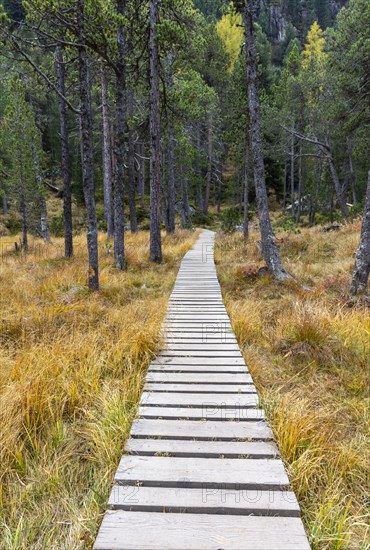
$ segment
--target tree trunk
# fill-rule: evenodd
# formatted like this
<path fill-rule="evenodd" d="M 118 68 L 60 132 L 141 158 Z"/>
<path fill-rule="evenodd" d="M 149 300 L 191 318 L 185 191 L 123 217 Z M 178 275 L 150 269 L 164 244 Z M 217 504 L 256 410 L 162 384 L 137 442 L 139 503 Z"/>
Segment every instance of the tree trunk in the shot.
<path fill-rule="evenodd" d="M 40 165 L 40 161 L 36 142 L 34 143 L 32 145 L 33 156 L 33 160 L 35 171 L 40 203 L 40 233 L 42 238 L 47 241 L 50 241 L 50 235 L 48 227 L 47 218 L 47 207 L 45 198 L 43 192 L 43 181 L 41 173 Z"/>
<path fill-rule="evenodd" d="M 168 161 L 167 165 L 168 169 L 168 179 L 167 186 L 168 184 L 167 217 L 167 229 L 169 233 L 173 233 L 175 230 L 175 141 L 174 128 L 171 114 L 169 115 L 168 136 Z M 173 59 L 172 54 L 168 54 L 167 58 L 168 60 L 168 89 L 170 94 L 174 84 L 174 80 L 172 68 Z"/>
<path fill-rule="evenodd" d="M 117 46 L 118 54 L 116 66 L 116 102 L 115 125 L 115 153 L 116 165 L 114 183 L 114 248 L 115 264 L 117 269 L 124 270 L 126 265 L 125 258 L 124 235 L 124 188 L 125 166 L 125 142 L 126 120 L 126 44 L 125 27 L 121 23 L 118 28 L 117 39 Z M 120 16 L 125 17 L 126 0 L 117 0 L 117 10 Z"/>
<path fill-rule="evenodd" d="M 336 194 L 338 203 L 340 207 L 342 214 L 343 218 L 346 218 L 348 215 L 347 198 L 345 188 L 341 186 L 338 174 L 335 165 L 331 149 L 328 140 L 326 140 L 326 149 L 321 148 L 326 157 L 328 161 L 330 171 Z"/>
<path fill-rule="evenodd" d="M 142 161 L 140 157 L 141 152 L 143 157 L 144 155 L 142 152 L 142 146 L 139 145 L 141 144 L 137 144 L 136 147 L 136 153 L 139 157 L 139 159 L 136 159 L 136 167 L 137 177 L 138 187 L 138 191 L 140 198 L 140 205 L 143 210 L 145 208 L 145 204 L 144 200 L 145 196 L 144 175 L 142 171 Z"/>
<path fill-rule="evenodd" d="M 296 223 L 300 222 L 301 213 L 302 209 L 302 187 L 303 183 L 302 178 L 302 143 L 300 143 L 299 152 L 299 158 L 298 179 L 298 202 L 296 214 Z"/>
<path fill-rule="evenodd" d="M 370 272 L 370 169 L 368 175 L 367 189 L 362 224 L 360 242 L 356 254 L 355 265 L 352 277 L 351 292 L 354 295 L 367 292 L 369 274 Z"/>
<path fill-rule="evenodd" d="M 243 230 L 244 238 L 248 240 L 249 232 L 249 183 L 250 163 L 249 132 L 246 132 L 246 138 L 244 158 L 245 159 L 244 180 L 244 201 L 243 199 L 244 207 L 243 226 Z"/>
<path fill-rule="evenodd" d="M 221 156 L 219 164 L 219 177 L 218 181 L 217 198 L 217 212 L 220 213 L 221 211 L 222 188 L 223 168 L 223 161 L 222 156 Z"/>
<path fill-rule="evenodd" d="M 23 192 L 22 190 L 20 197 L 20 207 L 22 219 L 22 249 L 27 252 L 28 250 L 28 230 L 27 223 L 26 204 L 25 197 Z"/>
<path fill-rule="evenodd" d="M 201 157 L 201 130 L 200 123 L 196 123 L 196 137 L 197 159 L 197 164 L 196 168 L 197 176 L 197 199 L 198 209 L 203 212 L 203 197 L 202 180 Z"/>
<path fill-rule="evenodd" d="M 189 228 L 191 224 L 190 212 L 188 196 L 188 180 L 186 174 L 186 169 L 183 168 L 181 176 L 182 190 L 182 202 L 181 219 L 182 223 L 181 224 L 183 229 L 185 228 Z"/>
<path fill-rule="evenodd" d="M 210 112 L 208 122 L 208 140 L 207 163 L 206 187 L 205 196 L 203 206 L 203 211 L 206 216 L 208 213 L 210 194 L 212 179 L 212 174 L 213 152 L 213 114 Z"/>
<path fill-rule="evenodd" d="M 112 186 L 112 153 L 111 148 L 112 146 L 110 120 L 110 114 L 108 92 L 108 86 L 106 74 L 104 67 L 102 67 L 101 72 L 102 109 L 103 137 L 103 182 L 104 204 L 104 210 L 107 227 L 107 231 L 108 237 L 112 237 L 114 230 L 114 218 Z"/>
<path fill-rule="evenodd" d="M 266 189 L 263 150 L 260 105 L 258 93 L 257 72 L 257 54 L 255 32 L 253 20 L 253 3 L 249 0 L 245 0 L 244 14 L 244 19 L 247 66 L 247 83 L 251 133 L 251 146 L 253 155 L 254 169 L 254 176 L 256 191 L 256 195 L 259 217 L 263 252 L 269 272 L 275 279 L 285 279 L 290 277 L 283 266 L 278 249 L 276 245 L 273 233 L 269 214 L 267 193 Z"/>
<path fill-rule="evenodd" d="M 41 235 L 44 240 L 49 241 L 50 241 L 50 235 L 47 220 L 47 206 L 45 198 L 42 194 L 40 197 L 40 206 L 41 210 L 40 215 L 40 223 Z"/>
<path fill-rule="evenodd" d="M 25 198 L 24 177 L 22 157 L 22 153 L 20 153 L 18 157 L 19 161 L 20 177 L 20 193 L 19 197 L 20 201 L 20 209 L 22 220 L 22 249 L 27 252 L 28 250 L 28 237 L 27 214 L 27 207 Z"/>
<path fill-rule="evenodd" d="M 353 205 L 357 205 L 358 201 L 357 197 L 356 184 L 356 180 L 353 165 L 352 147 L 349 139 L 348 141 L 347 139 L 348 145 L 349 166 L 350 182 L 351 183 L 352 199 Z"/>
<path fill-rule="evenodd" d="M 291 203 L 292 205 L 291 214 L 294 219 L 295 215 L 295 137 L 293 133 L 291 135 L 291 141 L 290 164 L 290 175 L 291 197 Z M 294 120 L 293 122 L 293 130 L 294 128 Z"/>
<path fill-rule="evenodd" d="M 94 165 L 93 152 L 93 133 L 89 69 L 85 40 L 84 17 L 84 0 L 79 0 L 77 13 L 78 23 L 79 61 L 79 74 L 80 88 L 81 110 L 81 141 L 82 163 L 83 187 L 84 196 L 87 213 L 87 239 L 89 268 L 88 273 L 88 284 L 89 290 L 94 291 L 99 290 L 98 247 L 98 236 L 95 197 Z"/>
<path fill-rule="evenodd" d="M 287 163 L 285 160 L 284 166 L 284 170 L 283 189 L 283 209 L 285 212 L 287 200 Z"/>
<path fill-rule="evenodd" d="M 63 61 L 63 54 L 62 47 L 58 45 L 56 51 L 56 63 L 58 87 L 60 94 L 58 98 L 60 121 L 61 149 L 61 165 L 63 177 L 63 203 L 64 225 L 64 237 L 65 257 L 69 258 L 73 256 L 73 239 L 72 216 L 72 209 L 71 164 L 69 151 L 68 138 L 67 107 L 65 100 L 63 98 L 65 95 L 65 69 Z"/>
<path fill-rule="evenodd" d="M 129 193 L 130 228 L 131 232 L 134 233 L 138 232 L 136 209 L 136 193 L 135 170 L 135 148 L 133 127 L 134 111 L 134 99 L 132 90 L 128 89 L 128 96 L 129 122 L 128 137 L 128 171 Z"/>
<path fill-rule="evenodd" d="M 150 153 L 150 260 L 159 264 L 162 260 L 161 231 L 161 220 L 160 216 L 161 204 L 160 190 L 161 186 L 161 161 L 160 138 L 159 71 L 159 58 L 157 26 L 159 21 L 159 11 L 158 0 L 150 0 L 150 41 L 149 45 L 150 67 L 150 136 L 151 140 Z"/>

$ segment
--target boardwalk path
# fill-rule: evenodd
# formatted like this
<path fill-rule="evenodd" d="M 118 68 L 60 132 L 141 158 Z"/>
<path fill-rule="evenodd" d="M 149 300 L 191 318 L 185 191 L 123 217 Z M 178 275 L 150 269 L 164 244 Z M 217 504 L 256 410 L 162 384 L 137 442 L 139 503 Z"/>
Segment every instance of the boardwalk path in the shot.
<path fill-rule="evenodd" d="M 181 550 L 223 549 L 242 550 L 305 550 L 310 548 L 303 528 L 295 495 L 289 489 L 289 482 L 282 462 L 278 457 L 271 430 L 264 420 L 264 413 L 258 406 L 258 396 L 241 354 L 223 303 L 213 258 L 214 233 L 205 230 L 183 260 L 170 301 L 165 325 L 167 347 L 150 366 L 138 413 L 138 419 L 134 421 L 124 455 L 119 466 L 105 516 L 95 544 L 94 550 L 132 549 Z"/>

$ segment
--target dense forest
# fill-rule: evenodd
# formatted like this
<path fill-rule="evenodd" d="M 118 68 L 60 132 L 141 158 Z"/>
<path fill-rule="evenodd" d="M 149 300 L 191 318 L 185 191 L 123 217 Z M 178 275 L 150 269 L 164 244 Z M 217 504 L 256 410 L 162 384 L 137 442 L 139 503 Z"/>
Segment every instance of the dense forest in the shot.
<path fill-rule="evenodd" d="M 98 288 L 97 230 L 103 229 L 114 238 L 115 264 L 121 269 L 125 268 L 124 229 L 135 231 L 149 223 L 151 234 L 151 260 L 161 261 L 161 227 L 173 233 L 178 215 L 182 228 L 209 223 L 212 212 L 226 208 L 222 219 L 227 226 L 237 226 L 244 210 L 244 232 L 247 237 L 249 216 L 257 203 L 261 220 L 261 197 L 256 200 L 253 182 L 281 206 L 291 223 L 342 220 L 361 212 L 366 192 L 369 157 L 368 42 L 366 35 L 369 7 L 365 0 L 353 0 L 339 12 L 342 3 L 327 0 L 256 2 L 252 16 L 256 20 L 250 47 L 254 50 L 252 63 L 243 26 L 248 30 L 242 3 L 188 1 L 149 3 L 123 1 L 110 4 L 95 2 L 23 2 L 6 0 L 2 11 L 1 86 L 1 188 L 4 223 L 9 229 L 22 225 L 22 248 L 27 250 L 29 233 L 49 239 L 52 232 L 64 232 L 66 257 L 73 255 L 73 226 L 72 205 L 85 203 L 90 267 L 90 288 Z M 63 201 L 63 216 L 48 217 L 46 195 L 52 192 Z M 265 204 L 263 244 L 268 265 L 267 239 L 273 240 Z M 251 91 L 255 62 L 258 87 Z M 258 94 L 255 113 L 251 96 Z M 256 171 L 260 170 L 260 187 L 256 178 Z"/>

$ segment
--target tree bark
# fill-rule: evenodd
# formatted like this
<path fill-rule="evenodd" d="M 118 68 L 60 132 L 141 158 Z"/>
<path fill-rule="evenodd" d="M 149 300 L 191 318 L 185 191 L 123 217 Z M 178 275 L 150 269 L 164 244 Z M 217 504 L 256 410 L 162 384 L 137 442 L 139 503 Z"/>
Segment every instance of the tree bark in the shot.
<path fill-rule="evenodd" d="M 284 172 L 283 191 L 283 209 L 285 212 L 287 200 L 287 161 L 285 161 L 284 166 Z"/>
<path fill-rule="evenodd" d="M 114 213 L 113 204 L 112 181 L 112 153 L 111 148 L 112 146 L 110 120 L 110 114 L 108 92 L 108 85 L 105 68 L 101 66 L 101 81 L 102 103 L 102 114 L 103 136 L 103 148 L 102 152 L 103 158 L 103 182 L 104 204 L 104 210 L 107 227 L 107 231 L 108 237 L 112 237 L 114 232 Z"/>
<path fill-rule="evenodd" d="M 303 184 L 302 177 L 302 143 L 300 143 L 299 152 L 299 157 L 298 178 L 298 202 L 296 214 L 296 223 L 300 222 L 301 213 L 302 209 L 302 188 Z"/>
<path fill-rule="evenodd" d="M 217 212 L 220 213 L 221 211 L 222 188 L 223 168 L 223 160 L 222 155 L 219 162 L 219 173 L 217 191 Z"/>
<path fill-rule="evenodd" d="M 95 195 L 94 163 L 93 152 L 93 133 L 89 68 L 85 39 L 84 18 L 84 0 L 78 0 L 78 9 L 77 13 L 78 23 L 79 70 L 81 113 L 80 117 L 81 123 L 81 141 L 82 163 L 83 187 L 84 196 L 87 213 L 87 239 L 89 268 L 88 273 L 88 286 L 90 291 L 99 291 L 98 245 L 98 236 L 96 212 Z"/>
<path fill-rule="evenodd" d="M 168 171 L 168 179 L 167 186 L 168 184 L 167 217 L 168 233 L 174 233 L 175 229 L 175 139 L 174 128 L 171 114 L 169 115 L 168 136 L 168 161 L 167 165 Z M 173 59 L 172 54 L 168 54 L 167 58 L 168 62 L 168 81 L 167 85 L 170 94 L 174 84 L 174 79 L 172 67 Z"/>
<path fill-rule="evenodd" d="M 244 205 L 243 226 L 243 230 L 244 238 L 248 240 L 249 234 L 249 184 L 250 162 L 249 132 L 246 132 L 246 138 L 244 158 L 245 159 L 244 174 L 244 199 L 243 201 Z"/>
<path fill-rule="evenodd" d="M 262 249 L 269 273 L 276 279 L 283 279 L 290 278 L 283 265 L 280 256 L 273 234 L 269 213 L 267 193 L 266 188 L 263 149 L 260 104 L 258 92 L 257 71 L 257 55 L 255 31 L 253 20 L 253 3 L 249 0 L 245 0 L 243 15 L 244 15 L 244 20 L 247 66 L 247 84 L 251 134 L 251 146 L 253 155 L 254 169 L 254 176 L 262 242 Z"/>
<path fill-rule="evenodd" d="M 159 54 L 157 38 L 158 37 L 157 28 L 159 20 L 159 9 L 158 0 L 150 0 L 150 36 L 149 45 L 150 67 L 150 137 L 151 141 L 150 152 L 150 260 L 159 264 L 162 260 L 161 227 L 161 165 L 160 132 L 159 77 Z"/>
<path fill-rule="evenodd" d="M 356 254 L 355 265 L 352 277 L 351 293 L 355 295 L 361 293 L 367 293 L 368 281 L 370 270 L 370 169 L 368 175 L 367 189 L 362 224 L 360 242 Z"/>
<path fill-rule="evenodd" d="M 23 191 L 22 191 L 20 195 L 20 206 L 22 221 L 22 249 L 27 252 L 28 250 L 28 230 L 27 223 L 26 204 L 25 197 Z"/>
<path fill-rule="evenodd" d="M 41 173 L 40 165 L 40 161 L 36 143 L 33 143 L 32 146 L 33 156 L 33 160 L 35 171 L 40 203 L 40 233 L 42 238 L 47 241 L 50 241 L 50 236 L 47 219 L 47 206 L 45 198 L 43 192 L 43 181 Z"/>
<path fill-rule="evenodd" d="M 291 197 L 291 206 L 292 204 L 291 214 L 294 219 L 295 215 L 295 137 L 293 133 L 291 135 L 291 140 L 290 163 L 290 175 Z M 294 121 L 293 123 L 293 130 L 294 128 Z"/>
<path fill-rule="evenodd" d="M 196 166 L 197 174 L 197 197 L 198 209 L 203 212 L 203 197 L 202 180 L 201 157 L 201 129 L 199 121 L 196 125 L 196 136 L 197 158 L 197 168 Z"/>
<path fill-rule="evenodd" d="M 207 215 L 209 206 L 210 193 L 212 181 L 212 174 L 213 152 L 213 113 L 210 113 L 208 120 L 208 137 L 207 160 L 207 167 L 206 184 L 205 197 L 203 205 L 203 211 L 205 215 Z"/>
<path fill-rule="evenodd" d="M 116 66 L 116 102 L 115 125 L 115 155 L 116 165 L 114 183 L 114 248 L 115 264 L 117 269 L 124 270 L 126 265 L 125 258 L 124 233 L 124 188 L 125 166 L 125 142 L 126 120 L 126 36 L 124 24 L 120 24 L 118 28 L 117 39 L 117 46 L 118 54 Z M 126 0 L 117 0 L 117 10 L 120 16 L 124 16 L 126 9 Z"/>
<path fill-rule="evenodd" d="M 189 206 L 188 191 L 188 181 L 185 168 L 183 167 L 181 177 L 182 201 L 181 218 L 181 222 L 182 228 L 189 228 L 191 224 L 190 210 Z"/>
<path fill-rule="evenodd" d="M 331 148 L 327 139 L 325 145 L 326 149 L 320 148 L 325 155 L 328 161 L 330 171 L 336 194 L 338 203 L 340 207 L 342 214 L 343 218 L 346 218 L 348 215 L 347 198 L 344 186 L 341 186 L 339 178 L 334 161 Z"/>
<path fill-rule="evenodd" d="M 28 250 L 28 236 L 27 213 L 27 207 L 25 197 L 25 190 L 24 175 L 22 157 L 22 152 L 18 156 L 19 161 L 20 177 L 20 192 L 19 196 L 20 202 L 20 209 L 22 220 L 22 249 L 27 252 Z"/>
<path fill-rule="evenodd" d="M 354 169 L 353 165 L 352 146 L 350 141 L 349 139 L 347 140 L 348 146 L 349 167 L 350 181 L 351 185 L 352 197 L 353 205 L 357 205 L 358 201 L 356 187 L 356 181 Z"/>
<path fill-rule="evenodd" d="M 131 232 L 134 233 L 138 232 L 136 209 L 136 192 L 135 169 L 135 148 L 133 127 L 134 111 L 134 99 L 132 90 L 128 89 L 128 105 L 130 122 L 128 132 L 128 171 L 129 193 L 130 228 Z"/>
<path fill-rule="evenodd" d="M 46 200 L 43 194 L 40 197 L 40 210 L 41 208 L 40 217 L 40 223 L 41 235 L 44 240 L 49 241 L 50 241 L 50 236 L 47 219 L 47 207 Z"/>
<path fill-rule="evenodd" d="M 73 239 L 72 216 L 72 207 L 71 164 L 69 151 L 68 138 L 67 107 L 66 103 L 64 99 L 65 95 L 65 69 L 63 61 L 63 54 L 62 47 L 58 45 L 56 51 L 56 64 L 58 87 L 60 93 L 58 99 L 60 122 L 61 148 L 61 165 L 63 177 L 63 203 L 64 225 L 64 237 L 65 257 L 69 258 L 73 256 Z"/>
<path fill-rule="evenodd" d="M 140 205 L 143 210 L 145 208 L 145 204 L 144 200 L 145 196 L 144 175 L 142 171 L 142 161 L 139 155 L 144 156 L 142 149 L 144 148 L 138 144 L 136 146 L 136 153 L 139 157 L 139 159 L 136 159 L 136 168 L 138 187 L 138 191 L 140 198 Z"/>

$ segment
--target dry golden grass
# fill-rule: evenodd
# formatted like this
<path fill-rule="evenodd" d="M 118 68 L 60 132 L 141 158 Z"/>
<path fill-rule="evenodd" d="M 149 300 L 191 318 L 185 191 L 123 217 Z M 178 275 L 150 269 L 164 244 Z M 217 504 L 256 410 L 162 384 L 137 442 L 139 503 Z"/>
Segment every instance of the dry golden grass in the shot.
<path fill-rule="evenodd" d="M 180 260 L 196 239 L 196 233 L 180 232 L 175 236 L 164 236 L 164 264 L 158 265 L 149 264 L 149 236 L 146 231 L 135 235 L 128 235 L 126 241 L 128 268 L 124 274 L 112 268 L 113 261 L 104 237 L 100 237 L 101 293 L 89 294 L 86 289 L 86 257 L 84 236 L 76 239 L 76 257 L 72 260 L 62 259 L 62 241 L 57 239 L 50 246 L 35 241 L 27 258 L 16 257 L 9 251 L 0 265 L 1 303 L 0 364 L 0 408 L 1 472 L 0 485 L 1 537 L 0 548 L 5 550 L 68 549 L 90 548 L 108 496 L 113 474 L 118 464 L 142 388 L 146 368 L 161 343 L 160 328 Z M 2 238 L 0 244 L 4 253 L 10 238 Z"/>
<path fill-rule="evenodd" d="M 300 234 L 282 234 L 281 250 L 286 266 L 298 282 L 275 283 L 268 277 L 259 277 L 258 270 L 264 263 L 254 243 L 259 236 L 254 232 L 247 244 L 239 234 L 219 236 L 216 248 L 218 271 L 228 311 L 248 365 L 260 393 L 293 485 L 301 505 L 303 517 L 313 549 L 369 549 L 367 507 L 369 503 L 368 470 L 368 409 L 370 349 L 370 317 L 367 301 L 353 301 L 348 295 L 354 253 L 359 239 L 359 224 L 351 224 L 334 233 L 323 233 L 319 228 L 303 229 Z"/>

